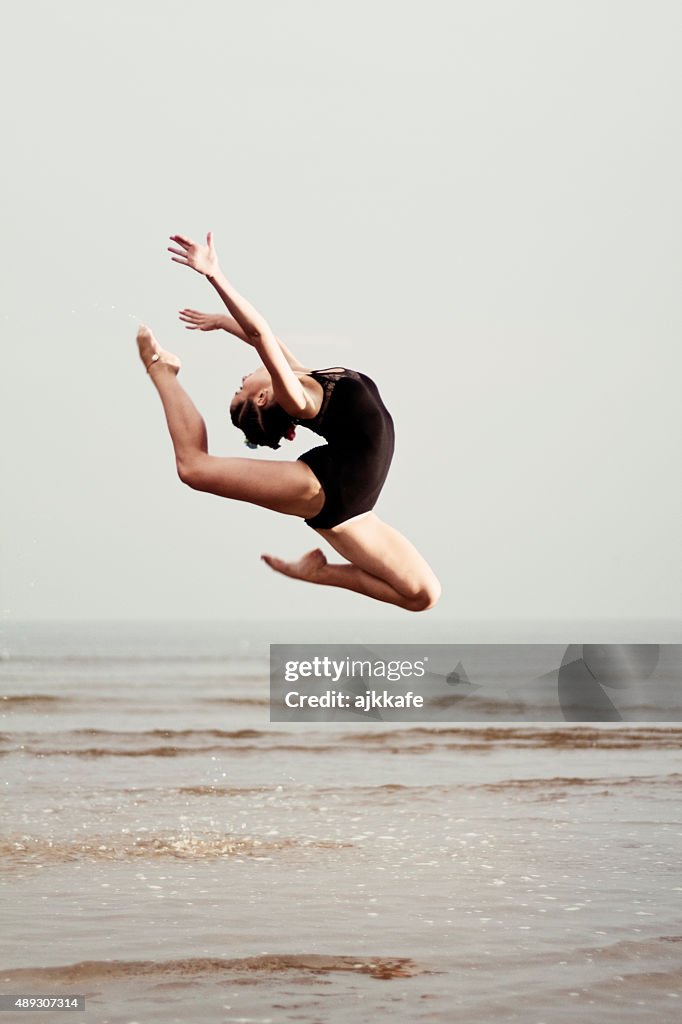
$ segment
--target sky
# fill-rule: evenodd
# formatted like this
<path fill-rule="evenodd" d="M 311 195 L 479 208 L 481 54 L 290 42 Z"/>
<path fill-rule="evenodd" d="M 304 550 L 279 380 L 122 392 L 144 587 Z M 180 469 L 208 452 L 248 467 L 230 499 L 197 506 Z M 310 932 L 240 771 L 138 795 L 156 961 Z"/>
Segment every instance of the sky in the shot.
<path fill-rule="evenodd" d="M 392 619 L 416 636 L 426 615 L 435 620 L 680 621 L 680 226 L 679 48 L 682 8 L 678 2 L 502 0 L 349 0 L 341 6 L 312 0 L 85 2 L 39 2 L 11 8 L 1 40 L 4 242 L 0 255 L 3 282 L 1 615 L 4 620 Z M 444 593 L 436 609 L 416 615 L 342 591 L 308 585 L 276 575 L 258 558 L 262 552 L 296 558 L 321 540 L 303 521 L 189 490 L 178 481 L 159 400 L 137 357 L 133 336 L 141 320 L 183 360 L 182 381 L 207 421 L 211 450 L 221 455 L 248 455 L 226 412 L 230 397 L 255 360 L 237 338 L 185 331 L 176 314 L 184 306 L 218 312 L 221 303 L 201 276 L 170 261 L 168 235 L 178 232 L 201 238 L 211 229 L 225 275 L 308 366 L 352 366 L 374 377 L 396 423 L 396 456 L 376 512 L 413 541 L 440 577 Z M 295 442 L 254 458 L 295 458 L 320 439 L 301 429 Z"/>

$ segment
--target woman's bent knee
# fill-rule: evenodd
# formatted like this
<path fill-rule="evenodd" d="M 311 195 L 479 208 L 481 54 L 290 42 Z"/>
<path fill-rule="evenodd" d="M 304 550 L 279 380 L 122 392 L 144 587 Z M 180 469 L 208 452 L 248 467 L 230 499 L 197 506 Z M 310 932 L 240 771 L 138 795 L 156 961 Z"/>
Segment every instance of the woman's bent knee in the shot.
<path fill-rule="evenodd" d="M 442 589 L 440 584 L 437 580 L 421 588 L 418 593 L 408 599 L 406 606 L 410 611 L 423 611 L 434 607 L 437 603 L 441 595 Z"/>

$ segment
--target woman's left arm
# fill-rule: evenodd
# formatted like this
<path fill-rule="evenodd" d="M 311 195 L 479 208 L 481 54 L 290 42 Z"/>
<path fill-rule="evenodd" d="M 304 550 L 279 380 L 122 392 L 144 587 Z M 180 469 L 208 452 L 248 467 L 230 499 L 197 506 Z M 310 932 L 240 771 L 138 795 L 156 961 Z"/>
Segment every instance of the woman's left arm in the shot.
<path fill-rule="evenodd" d="M 244 333 L 244 340 L 255 348 L 272 379 L 274 400 L 292 416 L 300 416 L 311 409 L 311 402 L 299 379 L 294 373 L 286 355 L 266 320 L 237 292 L 218 268 L 214 273 L 206 276 L 223 300 Z"/>
<path fill-rule="evenodd" d="M 180 319 L 185 323 L 186 329 L 206 331 L 223 330 L 244 341 L 249 341 L 246 334 L 235 318 L 221 314 L 209 314 L 186 308 L 179 312 Z M 279 336 L 275 336 L 278 344 L 291 368 L 301 370 L 306 370 L 305 365 L 298 360 L 288 348 Z"/>

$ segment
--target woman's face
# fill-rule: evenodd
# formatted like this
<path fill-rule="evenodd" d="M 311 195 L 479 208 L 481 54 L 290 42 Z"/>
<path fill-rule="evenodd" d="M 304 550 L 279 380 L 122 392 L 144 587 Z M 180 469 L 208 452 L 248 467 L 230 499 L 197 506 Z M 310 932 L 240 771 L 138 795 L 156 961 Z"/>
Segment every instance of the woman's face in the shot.
<path fill-rule="evenodd" d="M 243 376 L 241 386 L 234 394 L 230 407 L 232 409 L 236 404 L 240 404 L 246 399 L 251 398 L 258 401 L 259 395 L 263 401 L 259 404 L 264 404 L 269 400 L 271 389 L 271 378 L 269 373 L 262 365 L 250 373 Z"/>

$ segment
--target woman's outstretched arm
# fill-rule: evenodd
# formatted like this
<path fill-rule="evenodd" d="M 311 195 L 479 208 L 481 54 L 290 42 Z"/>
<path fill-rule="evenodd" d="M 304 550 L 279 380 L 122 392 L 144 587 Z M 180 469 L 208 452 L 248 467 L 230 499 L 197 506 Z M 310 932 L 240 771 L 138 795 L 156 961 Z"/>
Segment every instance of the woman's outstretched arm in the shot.
<path fill-rule="evenodd" d="M 170 236 L 181 248 L 168 247 L 170 252 L 175 253 L 174 261 L 190 267 L 207 278 L 221 297 L 244 333 L 244 340 L 255 348 L 272 379 L 274 400 L 293 416 L 299 416 L 313 410 L 312 401 L 306 393 L 300 381 L 295 375 L 267 321 L 255 309 L 230 283 L 220 269 L 217 254 L 213 245 L 212 233 L 208 232 L 205 246 L 181 235 Z"/>
<path fill-rule="evenodd" d="M 180 319 L 185 323 L 187 329 L 207 331 L 216 330 L 223 330 L 245 341 L 249 341 L 243 329 L 233 317 L 222 314 L 210 314 L 186 308 L 179 312 Z M 305 370 L 305 365 L 298 360 L 279 337 L 275 336 L 276 340 L 289 364 L 292 369 Z"/>

